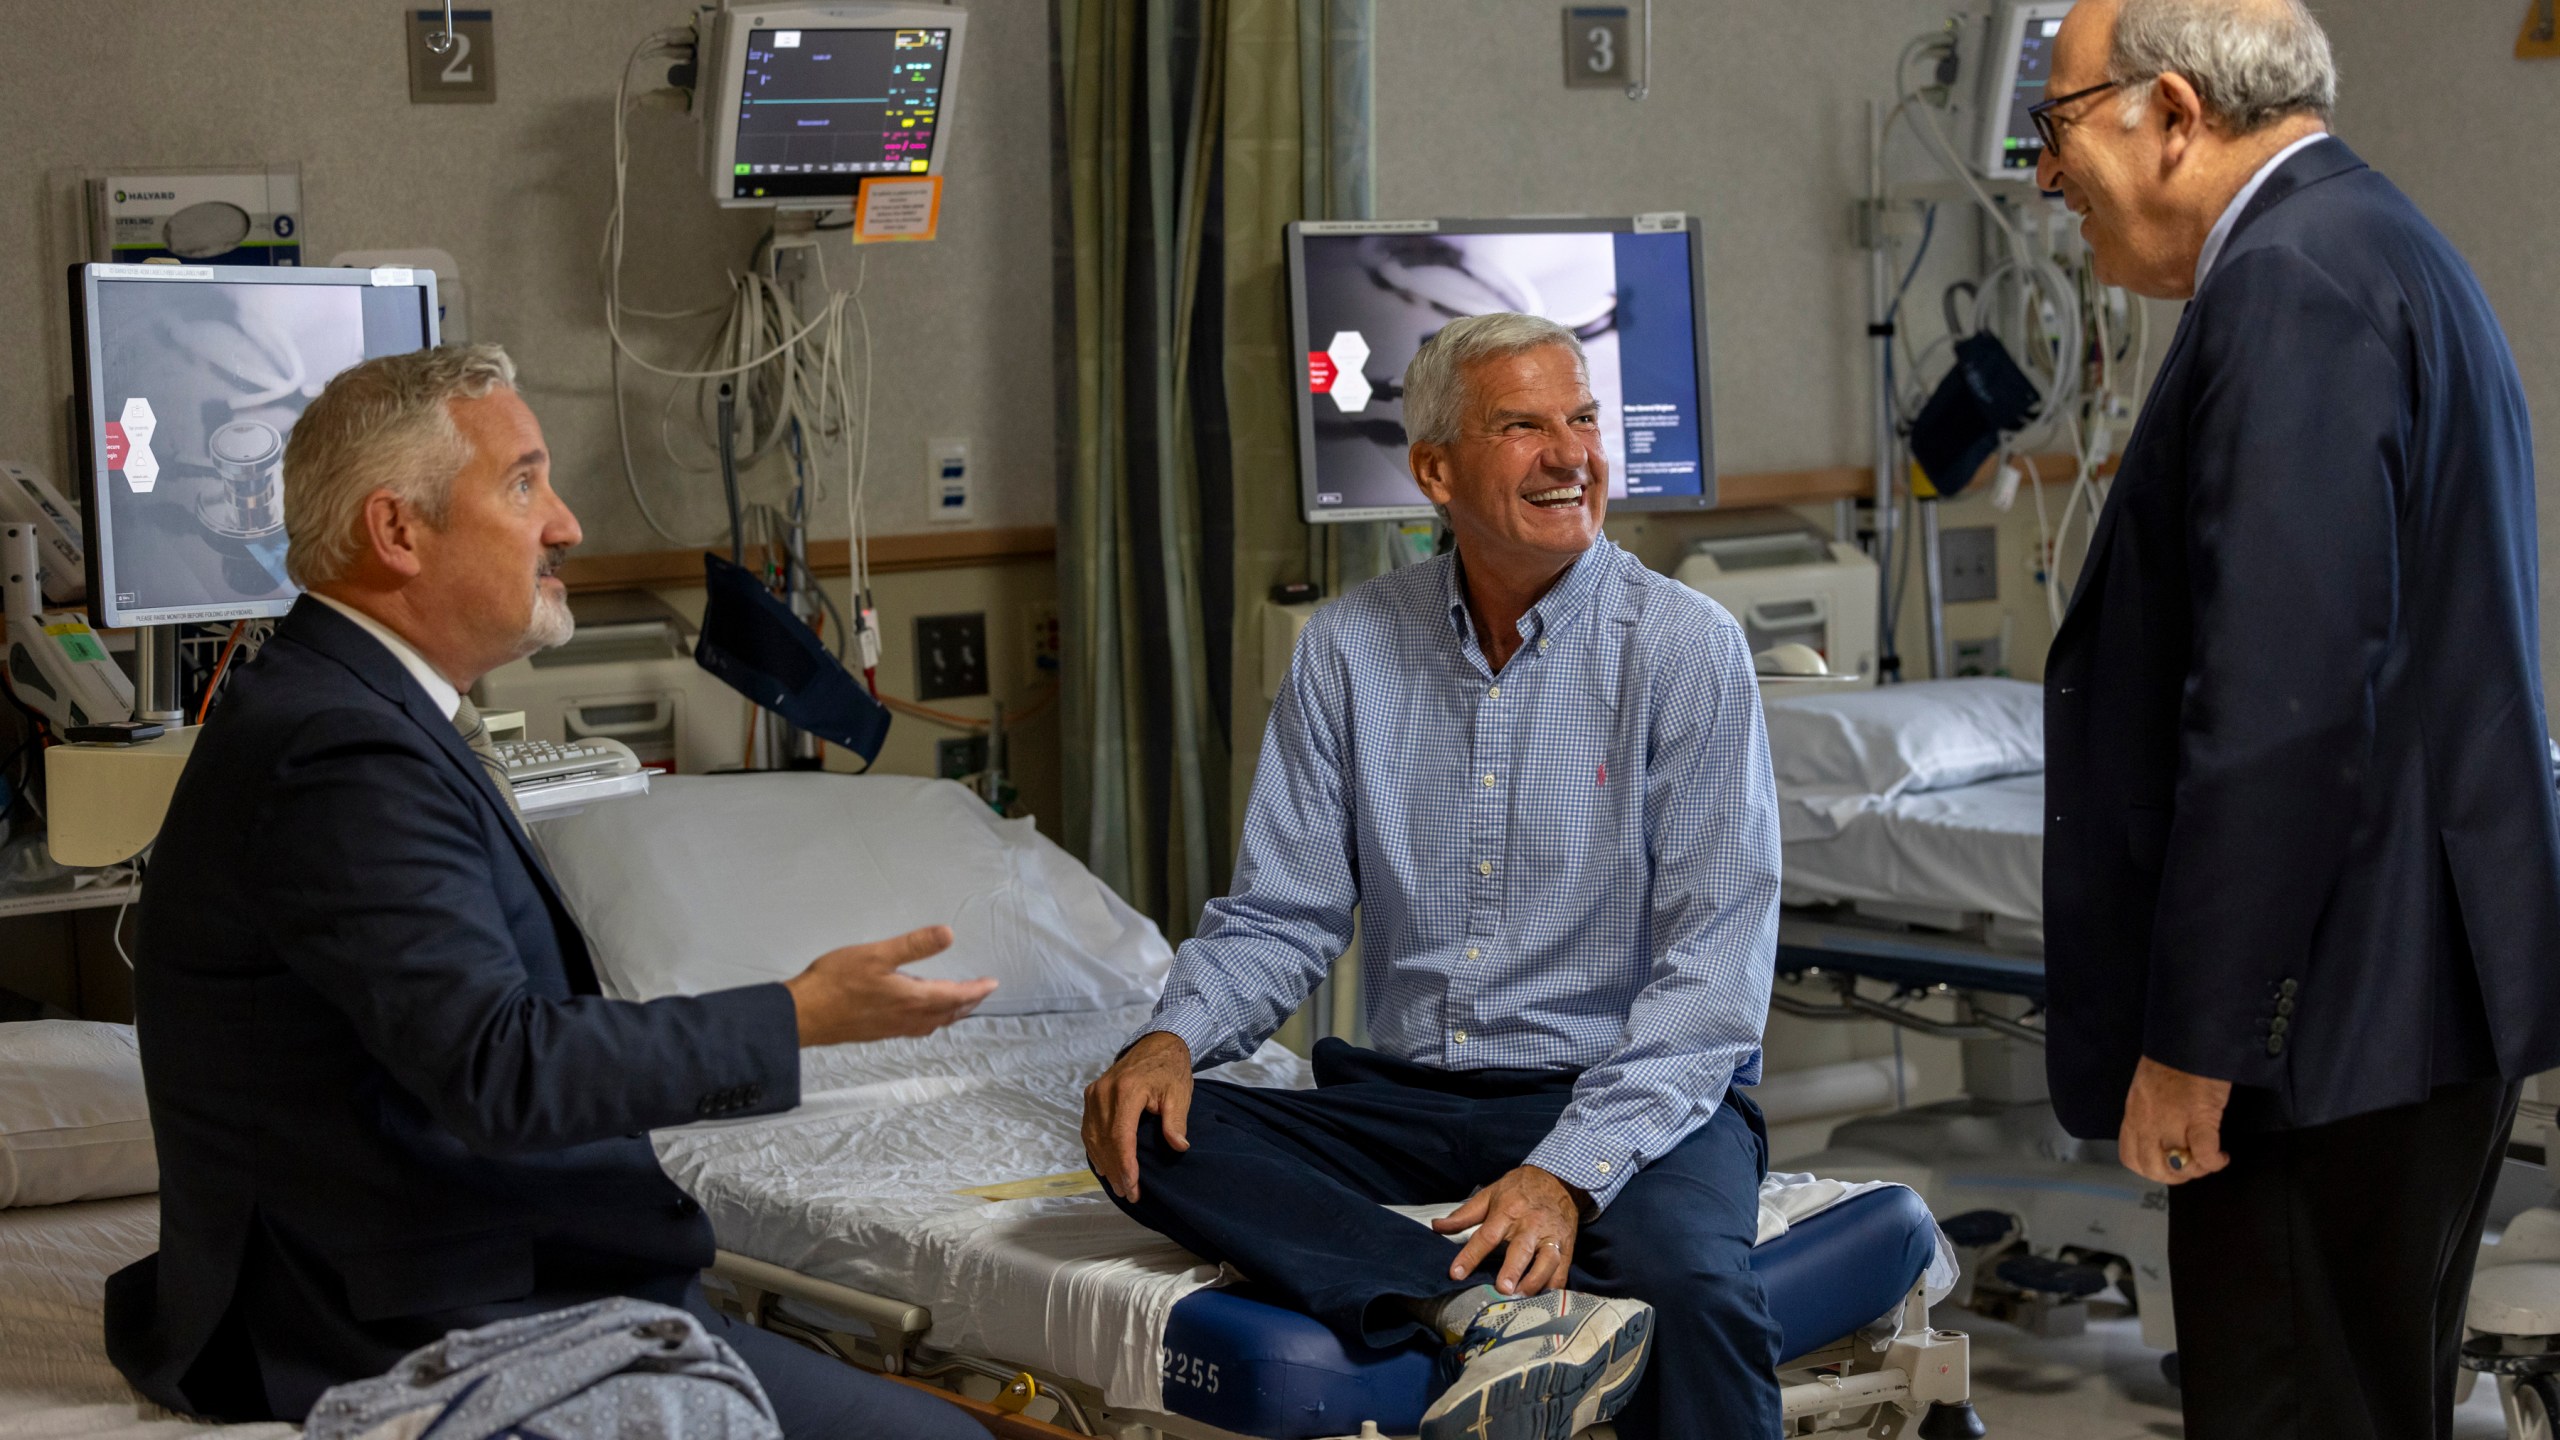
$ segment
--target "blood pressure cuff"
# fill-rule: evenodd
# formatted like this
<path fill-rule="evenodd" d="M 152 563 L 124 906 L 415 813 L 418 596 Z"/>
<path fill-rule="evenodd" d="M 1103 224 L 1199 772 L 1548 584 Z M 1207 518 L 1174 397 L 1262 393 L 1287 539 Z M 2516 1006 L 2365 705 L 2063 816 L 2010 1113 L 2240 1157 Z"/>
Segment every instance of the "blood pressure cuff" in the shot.
<path fill-rule="evenodd" d="M 1913 455 L 1939 497 L 1952 497 L 1968 486 L 1998 444 L 2001 434 L 2022 428 L 2034 415 L 2039 401 L 2034 384 L 2015 364 L 1997 338 L 1985 332 L 1964 339 L 1955 346 L 1956 363 L 1915 419 L 1909 436 Z"/>
<path fill-rule="evenodd" d="M 755 703 L 778 714 L 802 730 L 860 755 L 866 766 L 876 758 L 889 730 L 891 715 L 829 651 L 815 633 L 747 569 L 717 555 L 704 554 L 708 596 L 695 654 L 698 664 Z"/>

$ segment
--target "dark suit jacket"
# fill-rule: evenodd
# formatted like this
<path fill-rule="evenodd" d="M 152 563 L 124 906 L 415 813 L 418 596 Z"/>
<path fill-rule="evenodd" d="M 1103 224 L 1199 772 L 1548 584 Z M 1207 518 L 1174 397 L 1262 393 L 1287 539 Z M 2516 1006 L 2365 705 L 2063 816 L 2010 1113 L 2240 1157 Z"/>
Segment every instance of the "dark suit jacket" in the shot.
<path fill-rule="evenodd" d="M 136 1388 L 165 1406 L 224 1419 L 300 1418 L 326 1385 L 377 1373 L 444 1330 L 621 1293 L 673 1302 L 714 1251 L 701 1208 L 660 1170 L 645 1131 L 707 1117 L 787 1109 L 799 1100 L 794 1005 L 778 984 L 638 1005 L 601 998 L 586 948 L 540 860 L 452 726 L 387 649 L 344 617 L 305 597 L 232 685 L 178 784 L 138 905 L 137 1026 L 162 1175 L 160 1252 L 112 1278 L 106 1319 L 110 1355 Z"/>
<path fill-rule="evenodd" d="M 2048 816 L 2045 865 L 2050 1077 L 2060 1118 L 2076 1135 L 2113 1137 L 2138 1057 L 2236 1083 L 2234 1119 L 2241 1127 L 2306 1126 L 2423 1099 L 2433 1085 L 2560 1066 L 2560 848 L 2540 677 L 2533 465 L 2525 399 L 2500 327 L 2465 262 L 2395 187 L 2332 138 L 2290 158 L 2255 195 L 2183 318 L 2126 453 L 2047 669 Z"/>

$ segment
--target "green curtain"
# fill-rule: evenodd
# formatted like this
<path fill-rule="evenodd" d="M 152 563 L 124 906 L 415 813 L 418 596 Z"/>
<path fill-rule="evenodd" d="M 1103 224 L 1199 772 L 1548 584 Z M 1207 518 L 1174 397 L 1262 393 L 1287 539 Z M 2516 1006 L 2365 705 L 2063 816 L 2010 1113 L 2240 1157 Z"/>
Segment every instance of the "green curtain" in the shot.
<path fill-rule="evenodd" d="M 1195 379 L 1195 337 L 1212 328 L 1202 307 L 1225 81 L 1227 0 L 1054 0 L 1063 444 L 1059 552 L 1065 646 L 1064 745 L 1067 841 L 1116 890 L 1179 939 L 1225 880 L 1228 748 L 1212 706 L 1201 428 L 1222 426 L 1223 396 L 1201 394 Z"/>

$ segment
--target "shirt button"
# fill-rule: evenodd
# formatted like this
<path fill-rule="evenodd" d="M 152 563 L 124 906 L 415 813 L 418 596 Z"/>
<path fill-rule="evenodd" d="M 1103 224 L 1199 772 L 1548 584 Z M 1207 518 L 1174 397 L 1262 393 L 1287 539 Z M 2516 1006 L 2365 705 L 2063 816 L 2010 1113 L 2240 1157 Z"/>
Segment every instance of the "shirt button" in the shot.
<path fill-rule="evenodd" d="M 1459 1030 L 1454 1033 L 1453 1038 L 1454 1042 L 1461 1045 L 1465 1043 L 1467 1039 L 1467 1033 L 1463 1030 Z"/>
<path fill-rule="evenodd" d="M 1483 784 L 1490 789 L 1496 785 L 1496 776 L 1492 773 L 1488 772 L 1483 777 Z"/>
<path fill-rule="evenodd" d="M 1549 642 L 1546 638 L 1541 638 L 1538 644 L 1538 650 L 1543 651 L 1549 648 Z"/>
<path fill-rule="evenodd" d="M 1490 861 L 1484 861 L 1479 863 L 1479 874 L 1485 876 L 1490 876 L 1493 868 Z"/>
<path fill-rule="evenodd" d="M 1606 1161 L 1601 1161 L 1596 1163 L 1596 1169 L 1603 1174 L 1608 1174 L 1611 1170 L 1611 1163 Z"/>
<path fill-rule="evenodd" d="M 1477 947 L 1469 947 L 1466 953 L 1466 958 L 1473 960 L 1480 958 L 1480 949 Z"/>
<path fill-rule="evenodd" d="M 1493 698 L 1498 699 L 1501 694 L 1501 688 L 1498 684 L 1491 687 L 1489 693 L 1489 698 Z"/>

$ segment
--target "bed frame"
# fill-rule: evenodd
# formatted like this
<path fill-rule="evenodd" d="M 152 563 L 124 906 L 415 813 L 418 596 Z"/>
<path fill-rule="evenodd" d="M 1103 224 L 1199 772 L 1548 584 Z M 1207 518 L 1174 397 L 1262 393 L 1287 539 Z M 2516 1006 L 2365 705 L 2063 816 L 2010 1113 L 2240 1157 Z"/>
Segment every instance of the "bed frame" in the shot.
<path fill-rule="evenodd" d="M 868 1370 L 923 1381 L 959 1398 L 1003 1440 L 1094 1437 L 1098 1440 L 1252 1440 L 1183 1417 L 1107 1405 L 1092 1387 L 989 1360 L 935 1352 L 922 1343 L 932 1321 L 926 1308 L 865 1292 L 723 1250 L 706 1278 L 706 1294 L 731 1314 Z M 1970 1411 L 1969 1337 L 1932 1327 L 1925 1295 L 1917 1282 L 1896 1314 L 1898 1335 L 1880 1348 L 1852 1335 L 1792 1362 L 1779 1371 L 1785 1436 L 1852 1433 L 1889 1440 L 1911 1431 L 1923 1440 L 1955 1440 L 1984 1433 Z M 1372 1424 L 1346 1440 L 1389 1440 Z M 1583 1440 L 1615 1440 L 1610 1426 L 1584 1432 Z"/>

